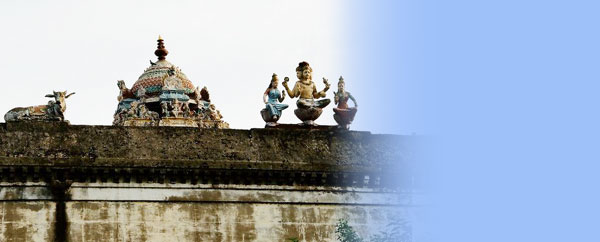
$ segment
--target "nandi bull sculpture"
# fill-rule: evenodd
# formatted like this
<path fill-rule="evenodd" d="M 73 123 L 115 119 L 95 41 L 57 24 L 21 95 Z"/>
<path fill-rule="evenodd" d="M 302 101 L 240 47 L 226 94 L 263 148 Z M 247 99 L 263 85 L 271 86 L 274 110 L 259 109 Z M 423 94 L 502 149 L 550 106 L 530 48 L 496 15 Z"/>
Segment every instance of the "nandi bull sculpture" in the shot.
<path fill-rule="evenodd" d="M 54 100 L 50 100 L 47 105 L 42 105 L 26 107 L 20 107 L 14 108 L 8 111 L 4 116 L 5 121 L 37 120 L 42 121 L 64 121 L 64 113 L 66 109 L 66 104 L 65 99 L 76 93 L 73 92 L 67 95 L 65 91 L 61 92 L 53 91 L 53 94 L 48 94 L 44 97 L 54 98 Z"/>

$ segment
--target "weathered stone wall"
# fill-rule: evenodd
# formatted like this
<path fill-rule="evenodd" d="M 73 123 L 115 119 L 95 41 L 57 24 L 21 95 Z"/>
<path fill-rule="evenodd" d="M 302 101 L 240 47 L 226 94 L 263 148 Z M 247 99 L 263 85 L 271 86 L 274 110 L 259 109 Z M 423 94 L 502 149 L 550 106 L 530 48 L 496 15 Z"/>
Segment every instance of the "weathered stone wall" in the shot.
<path fill-rule="evenodd" d="M 397 173 L 408 166 L 411 154 L 409 137 L 388 135 L 373 135 L 367 132 L 343 132 L 332 130 L 280 130 L 276 129 L 222 130 L 157 127 L 71 126 L 59 123 L 0 123 L 0 241 L 285 241 L 289 238 L 297 238 L 301 241 L 335 241 L 335 226 L 339 219 L 346 219 L 364 238 L 378 232 L 396 219 L 413 220 L 420 204 L 409 183 L 392 181 L 407 181 L 412 179 L 395 179 L 410 173 Z"/>
<path fill-rule="evenodd" d="M 335 225 L 339 219 L 347 219 L 357 232 L 365 237 L 384 228 L 395 217 L 400 216 L 412 219 L 414 208 L 365 206 L 298 204 L 280 204 L 258 203 L 247 204 L 235 203 L 206 203 L 184 202 L 171 203 L 161 202 L 108 202 L 84 201 L 67 203 L 68 229 L 68 241 L 284 241 L 288 238 L 297 238 L 301 241 L 335 241 Z M 53 241 L 54 204 L 50 202 L 1 202 L 0 206 L 3 220 L 0 229 L 0 241 Z"/>
<path fill-rule="evenodd" d="M 48 201 L 1 201 L 0 204 L 0 241 L 15 241 L 52 241 L 54 236 L 55 203 Z"/>
<path fill-rule="evenodd" d="M 68 236 L 74 241 L 232 241 L 284 241 L 288 238 L 298 238 L 303 241 L 335 241 L 335 225 L 338 219 L 344 218 L 350 220 L 356 229 L 364 235 L 368 225 L 375 225 L 386 226 L 380 221 L 390 221 L 386 216 L 403 216 L 400 211 L 390 212 L 389 208 L 357 206 L 328 206 L 276 204 L 243 204 L 221 203 L 204 204 L 200 203 L 159 203 L 121 202 L 117 203 L 78 202 L 69 204 L 70 231 Z"/>
<path fill-rule="evenodd" d="M 70 199 L 66 203 L 67 241 L 283 241 L 287 238 L 297 238 L 303 241 L 335 241 L 335 226 L 339 219 L 346 219 L 365 238 L 384 229 L 395 218 L 413 219 L 417 204 L 413 194 L 387 192 L 364 189 L 313 187 L 298 187 L 231 185 L 212 186 L 202 185 L 156 185 L 128 186 L 124 184 L 84 184 L 74 183 L 69 190 Z M 2 222 L 0 226 L 0 237 L 5 241 L 51 241 L 55 232 L 54 221 L 56 210 L 55 203 L 43 199 L 51 199 L 47 192 L 39 191 L 46 188 L 28 184 L 26 189 L 16 187 L 4 188 L 2 208 Z"/>

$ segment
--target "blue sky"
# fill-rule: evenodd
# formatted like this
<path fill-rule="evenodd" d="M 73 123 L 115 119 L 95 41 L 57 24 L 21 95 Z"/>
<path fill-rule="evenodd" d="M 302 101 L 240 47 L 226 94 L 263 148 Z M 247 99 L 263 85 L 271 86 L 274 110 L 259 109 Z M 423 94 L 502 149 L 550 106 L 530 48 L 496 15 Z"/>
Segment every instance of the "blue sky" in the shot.
<path fill-rule="evenodd" d="M 427 149 L 430 165 L 429 181 L 433 184 L 432 230 L 435 241 L 600 241 L 598 197 L 600 151 L 599 146 L 599 69 L 600 59 L 598 27 L 598 2 L 590 1 L 371 1 L 354 6 L 357 15 L 371 15 L 369 25 L 358 17 L 351 26 L 361 26 L 368 35 L 356 42 L 367 60 L 373 64 L 364 75 L 369 76 L 374 71 L 379 71 L 382 100 L 386 101 L 381 110 L 398 114 L 386 122 L 372 123 L 386 127 L 402 124 L 431 135 L 433 141 Z M 405 93 L 407 89 L 419 94 L 415 96 Z M 405 107 L 408 102 L 419 104 Z"/>

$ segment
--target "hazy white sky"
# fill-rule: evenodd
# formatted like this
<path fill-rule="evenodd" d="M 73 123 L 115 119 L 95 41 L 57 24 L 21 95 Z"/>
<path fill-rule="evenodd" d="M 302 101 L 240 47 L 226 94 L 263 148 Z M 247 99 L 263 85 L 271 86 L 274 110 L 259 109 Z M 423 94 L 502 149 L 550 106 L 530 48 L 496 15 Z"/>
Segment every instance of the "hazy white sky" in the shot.
<path fill-rule="evenodd" d="M 161 34 L 169 53 L 167 60 L 180 67 L 196 86 L 208 86 L 213 101 L 233 128 L 263 127 L 264 123 L 258 112 L 263 108 L 262 95 L 269 83 L 272 73 L 277 73 L 280 77 L 289 76 L 295 82 L 295 68 L 300 61 L 308 61 L 314 69 L 313 77 L 319 89 L 323 88 L 321 77 L 328 77 L 333 88 L 327 93 L 330 98 L 342 71 L 342 51 L 341 26 L 345 10 L 343 1 L 282 1 L 276 0 L 242 1 L 113 1 L 22 1 L 3 0 L 0 4 L 1 36 L 3 49 L 0 61 L 4 91 L 0 97 L 0 111 L 2 115 L 12 107 L 45 104 L 48 99 L 43 96 L 53 90 L 64 90 L 77 92 L 67 102 L 66 118 L 73 124 L 87 124 L 110 125 L 117 103 L 118 89 L 115 83 L 122 78 L 130 88 L 149 63 L 149 59 L 155 61 L 156 38 Z M 300 123 L 294 115 L 295 101 L 288 98 L 283 102 L 290 105 L 279 122 Z M 317 123 L 335 125 L 330 104 Z"/>

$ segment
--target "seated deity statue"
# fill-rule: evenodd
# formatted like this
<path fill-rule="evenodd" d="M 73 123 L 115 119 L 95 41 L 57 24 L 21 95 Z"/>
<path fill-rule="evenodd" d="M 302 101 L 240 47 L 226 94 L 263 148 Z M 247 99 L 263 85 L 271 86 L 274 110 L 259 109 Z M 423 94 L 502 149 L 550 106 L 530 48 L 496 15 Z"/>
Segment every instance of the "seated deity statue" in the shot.
<path fill-rule="evenodd" d="M 345 91 L 345 85 L 343 77 L 340 76 L 338 84 L 338 91 L 334 93 L 334 102 L 338 106 L 333 108 L 335 121 L 338 123 L 338 127 L 345 129 L 349 129 L 349 126 L 352 122 L 354 118 L 357 111 L 357 104 L 356 100 L 349 92 Z M 347 103 L 349 99 L 354 103 L 354 107 L 348 107 Z"/>
<path fill-rule="evenodd" d="M 261 116 L 268 126 L 276 126 L 278 121 L 281 116 L 284 109 L 288 108 L 288 104 L 284 104 L 280 103 L 285 99 L 285 91 L 281 92 L 277 89 L 279 81 L 277 75 L 273 73 L 271 81 L 263 96 L 263 101 L 267 107 L 261 110 Z"/>
<path fill-rule="evenodd" d="M 221 120 L 223 116 L 221 114 L 219 110 L 217 110 L 214 104 L 210 104 L 209 107 L 209 115 L 211 120 L 215 121 L 219 121 Z"/>
<path fill-rule="evenodd" d="M 307 62 L 301 62 L 296 69 L 296 73 L 299 80 L 296 83 L 292 91 L 290 90 L 287 84 L 290 78 L 286 77 L 284 79 L 283 85 L 291 98 L 300 97 L 296 103 L 298 108 L 294 112 L 299 119 L 302 120 L 305 125 L 315 125 L 314 121 L 319 117 L 322 112 L 322 108 L 326 107 L 330 103 L 330 99 L 323 99 L 315 100 L 326 96 L 326 91 L 330 88 L 330 84 L 328 83 L 327 79 L 323 78 L 323 83 L 325 84 L 325 88 L 321 91 L 317 91 L 315 83 L 312 80 L 312 69 Z"/>
<path fill-rule="evenodd" d="M 164 101 L 160 103 L 161 107 L 162 113 L 164 116 L 165 117 L 169 117 L 169 107 L 168 109 L 169 103 L 165 101 Z"/>
<path fill-rule="evenodd" d="M 135 102 L 132 102 L 130 107 L 127 111 L 126 116 L 128 118 L 137 118 L 138 116 L 138 108 L 139 102 L 137 101 L 133 101 Z"/>
<path fill-rule="evenodd" d="M 181 113 L 182 113 L 181 108 L 181 103 L 177 100 L 179 99 L 174 99 L 174 101 L 170 103 L 172 108 L 171 113 L 173 116 L 177 118 L 180 117 Z"/>

